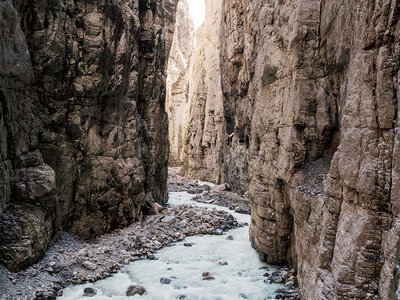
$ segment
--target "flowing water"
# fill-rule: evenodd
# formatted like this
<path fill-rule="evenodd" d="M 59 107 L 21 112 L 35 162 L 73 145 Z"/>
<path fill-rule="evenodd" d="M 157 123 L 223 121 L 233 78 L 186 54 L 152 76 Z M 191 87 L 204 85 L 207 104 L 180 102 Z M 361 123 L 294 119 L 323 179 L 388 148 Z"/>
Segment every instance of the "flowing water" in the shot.
<path fill-rule="evenodd" d="M 184 299 L 197 300 L 218 300 L 250 299 L 258 300 L 275 298 L 275 289 L 284 287 L 281 285 L 264 283 L 264 274 L 268 269 L 273 272 L 274 268 L 259 261 L 257 253 L 252 248 L 249 241 L 248 226 L 229 231 L 221 236 L 196 236 L 187 238 L 175 246 L 164 248 L 156 253 L 157 260 L 142 260 L 133 262 L 126 266 L 118 273 L 108 278 L 89 284 L 72 286 L 64 290 L 64 295 L 58 300 L 83 300 L 89 297 L 82 297 L 84 288 L 92 287 L 97 289 L 98 294 L 90 299 L 99 300 L 145 299 L 160 300 Z M 194 196 L 184 192 L 169 193 L 169 205 L 189 204 L 228 211 L 240 222 L 250 223 L 250 215 L 238 214 L 223 207 L 195 202 L 190 199 Z M 147 291 L 147 295 L 130 297 L 124 296 L 128 287 L 135 284 L 142 285 Z M 202 272 L 210 272 L 215 280 L 203 280 Z M 171 283 L 167 285 L 160 283 L 160 278 L 166 278 L 171 279 Z M 184 242 L 189 242 L 195 244 L 191 247 L 184 247 Z M 227 235 L 233 236 L 233 240 L 226 240 Z M 217 262 L 227 262 L 228 264 L 222 266 Z"/>

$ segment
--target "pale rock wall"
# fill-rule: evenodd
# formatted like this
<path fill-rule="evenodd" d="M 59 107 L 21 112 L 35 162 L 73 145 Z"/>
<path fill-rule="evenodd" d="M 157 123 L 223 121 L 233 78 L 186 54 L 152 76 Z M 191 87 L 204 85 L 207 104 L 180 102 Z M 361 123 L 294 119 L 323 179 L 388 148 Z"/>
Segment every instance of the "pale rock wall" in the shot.
<path fill-rule="evenodd" d="M 220 32 L 217 30 L 220 26 L 222 15 L 222 1 L 218 1 L 206 0 L 206 17 L 205 21 L 199 28 L 196 33 L 195 48 L 191 63 L 189 79 L 190 84 L 189 89 L 189 100 L 188 109 L 186 114 L 184 154 L 184 168 L 185 176 L 192 178 L 196 178 L 216 182 L 223 180 L 223 167 L 221 160 L 223 156 L 226 136 L 224 120 L 223 97 L 221 85 L 220 56 L 219 57 L 221 40 Z"/>
<path fill-rule="evenodd" d="M 169 119 L 169 138 L 170 146 L 169 165 L 181 165 L 183 161 L 183 151 L 185 123 L 185 114 L 189 98 L 189 77 L 190 63 L 194 48 L 194 27 L 193 22 L 190 16 L 188 5 L 186 0 L 180 0 L 177 8 L 176 19 L 173 41 L 169 57 L 167 73 L 167 89 L 166 106 Z"/>
<path fill-rule="evenodd" d="M 399 1 L 336 1 L 308 0 L 274 1 L 224 0 L 219 25 L 208 31 L 208 35 L 219 35 L 220 79 L 224 98 L 207 96 L 205 86 L 215 86 L 215 81 L 209 82 L 202 67 L 202 82 L 197 82 L 196 105 L 191 104 L 190 140 L 186 168 L 186 175 L 208 180 L 229 182 L 236 191 L 245 192 L 248 188 L 252 210 L 251 235 L 254 247 L 258 250 L 262 259 L 275 264 L 290 264 L 297 269 L 302 298 L 310 299 L 393 299 L 398 280 L 399 249 L 398 170 L 398 122 L 399 56 L 400 16 Z M 221 108 L 217 115 L 223 124 L 206 121 L 206 105 Z M 204 132 L 208 133 L 208 140 L 219 141 L 210 148 L 204 147 Z M 212 123 L 214 130 L 203 130 Z M 208 14 L 210 20 L 216 15 Z"/>
<path fill-rule="evenodd" d="M 0 261 L 13 270 L 24 268 L 39 259 L 60 230 L 67 230 L 85 238 L 90 238 L 141 219 L 149 201 L 167 202 L 166 184 L 168 149 L 167 116 L 165 112 L 165 74 L 166 46 L 171 43 L 172 35 L 165 40 L 165 27 L 171 27 L 168 20 L 174 19 L 174 1 L 164 7 L 163 0 L 61 1 L 44 1 L 6 0 L 0 2 L 0 118 L 1 161 L 0 168 Z"/>

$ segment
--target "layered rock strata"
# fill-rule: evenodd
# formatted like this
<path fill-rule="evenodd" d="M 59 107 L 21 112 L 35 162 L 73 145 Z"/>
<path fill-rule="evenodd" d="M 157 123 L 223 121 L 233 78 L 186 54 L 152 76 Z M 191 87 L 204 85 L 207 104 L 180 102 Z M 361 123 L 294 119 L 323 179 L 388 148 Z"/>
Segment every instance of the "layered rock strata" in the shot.
<path fill-rule="evenodd" d="M 170 40 L 165 41 L 165 29 L 174 18 L 174 4 L 164 8 L 164 1 L 137 0 L 91 1 L 16 1 L 6 0 L 0 2 L 0 124 L 1 154 L 0 175 L 0 261 L 12 270 L 23 269 L 41 257 L 50 242 L 60 230 L 68 230 L 84 238 L 89 238 L 126 225 L 142 218 L 146 203 L 153 201 L 164 203 L 167 198 L 166 187 L 168 146 L 167 137 L 167 116 L 165 112 L 165 81 L 164 68 L 166 57 L 165 44 L 171 44 Z"/>
<path fill-rule="evenodd" d="M 167 86 L 166 107 L 169 118 L 169 138 L 170 146 L 169 165 L 178 165 L 182 164 L 183 158 L 183 151 L 185 118 L 185 114 L 189 98 L 189 76 L 190 62 L 194 49 L 194 27 L 193 22 L 190 16 L 188 5 L 186 0 L 180 0 L 178 6 L 176 16 L 176 21 L 172 45 L 169 57 L 167 73 Z"/>
<path fill-rule="evenodd" d="M 397 165 L 398 127 L 397 107 L 399 82 L 399 39 L 400 33 L 398 1 L 328 1 L 314 0 L 282 1 L 244 1 L 224 0 L 221 14 L 216 11 L 208 14 L 209 20 L 219 14 L 220 23 L 213 30 L 220 34 L 218 50 L 220 63 L 220 79 L 223 97 L 208 97 L 204 88 L 195 101 L 200 109 L 191 111 L 189 127 L 199 119 L 191 139 L 203 141 L 201 133 L 213 122 L 205 119 L 204 103 L 222 108 L 218 115 L 222 117 L 222 132 L 215 124 L 209 140 L 219 141 L 208 149 L 203 142 L 188 142 L 186 174 L 209 180 L 229 182 L 235 190 L 244 192 L 249 189 L 252 212 L 251 236 L 263 259 L 271 263 L 290 264 L 297 268 L 302 297 L 308 299 L 392 299 L 397 288 L 399 255 L 398 169 Z M 205 76 L 203 86 L 215 85 L 215 79 L 210 83 Z M 214 153 L 224 153 L 216 159 Z"/>

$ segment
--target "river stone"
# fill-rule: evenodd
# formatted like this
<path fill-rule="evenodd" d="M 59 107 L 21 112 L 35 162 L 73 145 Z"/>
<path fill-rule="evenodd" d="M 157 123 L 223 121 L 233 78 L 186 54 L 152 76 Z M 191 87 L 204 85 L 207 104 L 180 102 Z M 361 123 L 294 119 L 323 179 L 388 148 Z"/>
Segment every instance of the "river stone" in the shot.
<path fill-rule="evenodd" d="M 94 297 L 92 296 L 97 295 L 97 291 L 93 288 L 89 287 L 86 287 L 83 292 L 83 296 L 86 297 Z"/>
<path fill-rule="evenodd" d="M 175 223 L 176 219 L 176 217 L 174 216 L 167 216 L 163 218 L 162 221 L 162 222 L 171 224 Z"/>
<path fill-rule="evenodd" d="M 93 271 L 96 270 L 97 266 L 96 264 L 89 261 L 86 261 L 82 263 L 82 266 L 89 270 Z"/>
<path fill-rule="evenodd" d="M 203 272 L 202 274 L 203 280 L 213 280 L 215 279 L 210 272 Z"/>
<path fill-rule="evenodd" d="M 171 283 L 171 279 L 167 278 L 161 278 L 160 281 L 162 284 L 167 284 L 167 285 Z"/>
<path fill-rule="evenodd" d="M 145 288 L 143 286 L 137 285 L 131 285 L 133 286 L 129 286 L 126 292 L 126 296 L 133 296 L 137 295 L 137 294 L 141 296 L 147 293 Z"/>

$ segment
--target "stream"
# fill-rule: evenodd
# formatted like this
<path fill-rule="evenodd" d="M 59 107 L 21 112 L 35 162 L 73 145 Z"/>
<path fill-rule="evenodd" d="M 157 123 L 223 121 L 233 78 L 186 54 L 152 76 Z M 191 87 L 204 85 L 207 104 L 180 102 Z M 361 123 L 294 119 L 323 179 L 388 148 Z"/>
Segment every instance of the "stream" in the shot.
<path fill-rule="evenodd" d="M 133 262 L 126 266 L 119 272 L 110 277 L 93 283 L 71 286 L 65 289 L 62 297 L 58 297 L 59 300 L 82 300 L 90 298 L 83 296 L 83 291 L 87 286 L 96 289 L 97 294 L 90 299 L 99 300 L 147 299 L 160 300 L 184 299 L 197 300 L 271 299 L 275 299 L 275 290 L 284 286 L 280 284 L 268 284 L 264 282 L 264 273 L 274 271 L 274 267 L 259 261 L 258 255 L 249 242 L 249 225 L 226 232 L 222 235 L 209 235 L 189 237 L 173 246 L 162 249 L 155 254 L 156 260 L 141 260 Z M 250 215 L 239 214 L 224 207 L 208 204 L 199 203 L 192 200 L 193 195 L 183 192 L 169 193 L 169 205 L 191 204 L 196 206 L 228 211 L 240 222 L 250 223 Z M 148 292 L 142 296 L 137 295 L 129 297 L 124 294 L 130 285 L 142 285 Z M 202 273 L 209 272 L 214 280 L 203 280 Z M 171 280 L 170 284 L 163 284 L 159 281 L 163 277 Z M 193 243 L 191 247 L 184 246 L 184 243 Z M 226 239 L 230 235 L 234 240 Z"/>

